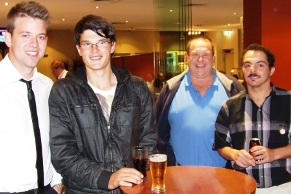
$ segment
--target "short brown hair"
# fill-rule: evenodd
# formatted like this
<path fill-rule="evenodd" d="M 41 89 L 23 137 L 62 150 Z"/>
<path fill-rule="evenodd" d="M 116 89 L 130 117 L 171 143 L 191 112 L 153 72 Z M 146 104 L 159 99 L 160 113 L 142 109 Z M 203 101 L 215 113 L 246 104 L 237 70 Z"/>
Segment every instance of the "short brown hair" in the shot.
<path fill-rule="evenodd" d="M 189 56 L 190 49 L 191 43 L 191 42 L 198 39 L 201 39 L 209 41 L 211 45 L 212 53 L 214 56 L 214 46 L 212 40 L 208 37 L 204 35 L 194 35 L 192 39 L 188 41 L 186 51 Z"/>
<path fill-rule="evenodd" d="M 14 23 L 16 18 L 19 17 L 30 17 L 40 19 L 45 21 L 48 29 L 50 22 L 50 16 L 48 11 L 45 7 L 40 4 L 33 1 L 29 1 L 29 2 L 24 1 L 17 4 L 13 7 L 10 10 L 7 16 L 7 31 L 12 34 L 15 27 Z"/>

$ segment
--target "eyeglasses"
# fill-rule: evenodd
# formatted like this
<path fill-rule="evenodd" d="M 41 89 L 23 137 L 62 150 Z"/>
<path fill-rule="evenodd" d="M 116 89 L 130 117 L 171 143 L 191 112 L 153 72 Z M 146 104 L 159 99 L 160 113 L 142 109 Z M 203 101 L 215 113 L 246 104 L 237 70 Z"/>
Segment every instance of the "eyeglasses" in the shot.
<path fill-rule="evenodd" d="M 104 49 L 108 47 L 108 45 L 112 42 L 108 41 L 103 40 L 99 41 L 95 43 L 88 42 L 84 42 L 80 44 L 81 48 L 85 49 L 89 49 L 93 48 L 93 45 L 97 46 L 99 49 Z"/>

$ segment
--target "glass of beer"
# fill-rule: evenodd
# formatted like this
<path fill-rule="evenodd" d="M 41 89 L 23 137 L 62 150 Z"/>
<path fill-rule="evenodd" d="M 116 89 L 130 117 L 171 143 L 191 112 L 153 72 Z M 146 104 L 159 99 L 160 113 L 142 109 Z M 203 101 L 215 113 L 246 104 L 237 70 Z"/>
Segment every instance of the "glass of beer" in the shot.
<path fill-rule="evenodd" d="M 155 193 L 165 192 L 166 190 L 165 182 L 165 178 L 167 163 L 167 155 L 163 154 L 153 154 L 152 156 L 151 154 L 149 158 L 150 162 L 150 169 L 152 180 L 152 182 L 151 191 Z"/>
<path fill-rule="evenodd" d="M 147 180 L 146 175 L 146 170 L 148 159 L 148 149 L 145 147 L 140 146 L 136 146 L 132 148 L 132 152 L 134 168 L 139 171 L 144 175 L 144 180 Z"/>

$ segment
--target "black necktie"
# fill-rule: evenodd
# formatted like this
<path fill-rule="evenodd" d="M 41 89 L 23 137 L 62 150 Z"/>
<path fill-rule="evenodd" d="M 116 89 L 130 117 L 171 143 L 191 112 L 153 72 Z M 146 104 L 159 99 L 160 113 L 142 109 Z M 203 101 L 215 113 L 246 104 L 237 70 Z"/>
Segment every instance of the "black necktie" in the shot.
<path fill-rule="evenodd" d="M 41 139 L 37 113 L 35 98 L 34 93 L 32 89 L 32 86 L 31 81 L 27 81 L 23 79 L 20 79 L 20 81 L 26 83 L 28 92 L 28 98 L 31 114 L 32 121 L 34 130 L 35 139 L 37 155 L 36 165 L 38 177 L 38 189 L 41 190 L 44 188 L 44 174 L 43 167 L 42 148 Z"/>

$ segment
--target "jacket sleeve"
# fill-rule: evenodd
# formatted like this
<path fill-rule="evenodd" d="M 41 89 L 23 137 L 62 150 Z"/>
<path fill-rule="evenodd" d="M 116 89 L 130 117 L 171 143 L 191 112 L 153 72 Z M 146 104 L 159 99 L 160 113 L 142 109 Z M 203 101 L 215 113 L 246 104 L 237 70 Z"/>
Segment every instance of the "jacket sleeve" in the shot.
<path fill-rule="evenodd" d="M 156 120 L 158 128 L 158 134 L 159 138 L 158 143 L 158 148 L 159 152 L 165 154 L 167 149 L 165 148 L 167 147 L 166 145 L 169 140 L 169 133 L 166 133 L 170 131 L 166 129 L 167 116 L 166 115 L 167 112 L 162 110 L 165 110 L 165 106 L 166 106 L 165 100 L 167 96 L 168 91 L 168 87 L 166 85 L 161 91 L 159 97 L 158 97 L 154 107 L 154 113 Z"/>
<path fill-rule="evenodd" d="M 144 146 L 149 148 L 149 154 L 156 153 L 157 151 L 157 138 L 158 140 L 157 132 L 157 128 L 155 118 L 153 112 L 153 100 L 151 96 L 151 94 L 145 82 L 141 81 L 142 82 L 136 82 L 140 84 L 135 88 L 140 96 L 141 104 L 141 108 L 140 129 L 140 140 L 139 145 Z"/>
<path fill-rule="evenodd" d="M 228 79 L 232 80 L 232 86 L 228 96 L 231 97 L 239 93 L 240 92 L 245 90 L 245 88 L 237 79 L 230 75 L 225 74 L 225 75 Z"/>
<path fill-rule="evenodd" d="M 177 85 L 176 89 L 171 91 L 172 95 L 171 96 L 170 91 L 168 85 L 167 85 L 165 86 L 164 86 L 156 102 L 154 109 L 154 113 L 155 115 L 158 128 L 158 149 L 159 153 L 166 154 L 167 154 L 168 159 L 167 160 L 168 166 L 175 166 L 176 164 L 176 160 L 174 152 L 172 147 L 169 142 L 170 136 L 170 125 L 168 121 L 168 114 L 170 105 L 175 92 L 177 90 L 178 86 Z"/>
<path fill-rule="evenodd" d="M 50 117 L 50 144 L 52 155 L 52 162 L 57 172 L 61 174 L 64 178 L 74 182 L 81 186 L 79 187 L 81 188 L 104 189 L 108 189 L 108 185 L 109 179 L 112 173 L 102 170 L 102 167 L 98 164 L 89 160 L 81 155 L 79 149 L 83 149 L 77 143 L 77 138 L 78 138 L 73 129 L 74 128 L 73 123 L 71 118 L 75 116 L 69 113 L 70 107 L 67 98 L 64 85 L 61 85 L 66 79 L 63 80 L 59 80 L 53 87 L 51 91 L 49 99 Z"/>

